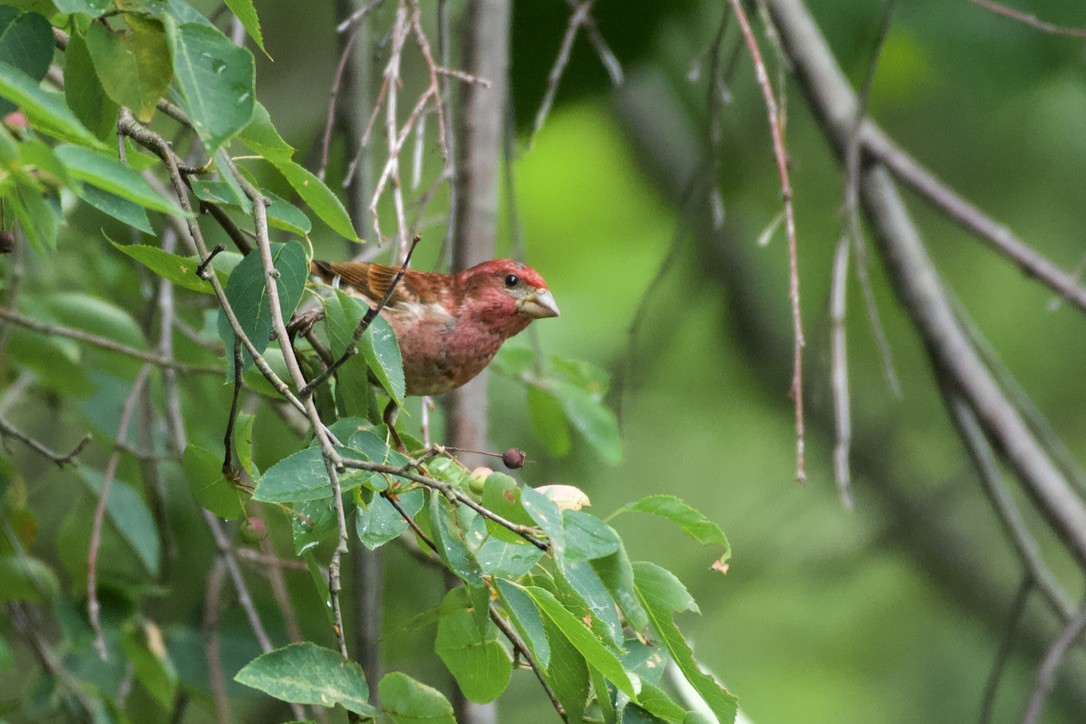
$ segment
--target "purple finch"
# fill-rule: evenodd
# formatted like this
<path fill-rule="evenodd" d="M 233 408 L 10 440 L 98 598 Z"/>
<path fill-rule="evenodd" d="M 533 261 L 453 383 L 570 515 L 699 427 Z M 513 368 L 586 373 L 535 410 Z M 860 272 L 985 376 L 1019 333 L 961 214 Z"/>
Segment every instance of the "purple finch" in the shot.
<path fill-rule="evenodd" d="M 505 340 L 524 330 L 533 319 L 559 316 L 559 309 L 543 278 L 532 268 L 513 260 L 499 259 L 485 262 L 452 275 L 411 270 L 406 272 L 381 312 L 395 331 L 401 352 L 407 395 L 434 395 L 453 390 L 471 380 L 487 366 Z M 400 269 L 375 263 L 313 261 L 311 273 L 355 296 L 361 297 L 373 308 L 384 295 Z"/>

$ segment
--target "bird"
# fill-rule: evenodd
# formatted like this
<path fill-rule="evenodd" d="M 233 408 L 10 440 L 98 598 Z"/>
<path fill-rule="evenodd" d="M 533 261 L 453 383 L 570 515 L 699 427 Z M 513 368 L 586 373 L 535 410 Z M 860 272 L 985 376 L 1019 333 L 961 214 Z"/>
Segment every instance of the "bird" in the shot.
<path fill-rule="evenodd" d="M 407 270 L 380 312 L 395 331 L 402 357 L 406 396 L 436 395 L 456 389 L 477 376 L 490 362 L 506 340 L 520 333 L 535 319 L 559 317 L 559 308 L 546 282 L 536 270 L 520 262 L 509 259 L 493 259 L 452 274 Z M 334 262 L 313 260 L 310 267 L 311 274 L 330 285 L 362 299 L 372 308 L 384 297 L 400 271 L 400 267 L 368 262 Z"/>

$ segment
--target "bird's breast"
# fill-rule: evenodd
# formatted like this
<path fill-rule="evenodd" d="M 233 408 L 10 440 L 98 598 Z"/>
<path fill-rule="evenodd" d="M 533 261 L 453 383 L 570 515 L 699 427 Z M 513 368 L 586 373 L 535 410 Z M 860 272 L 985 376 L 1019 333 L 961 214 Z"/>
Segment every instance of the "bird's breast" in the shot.
<path fill-rule="evenodd" d="M 469 318 L 458 319 L 439 304 L 399 304 L 382 312 L 396 332 L 403 361 L 406 391 L 410 395 L 436 395 L 455 389 L 479 374 L 496 354 L 504 338 L 486 327 Z"/>

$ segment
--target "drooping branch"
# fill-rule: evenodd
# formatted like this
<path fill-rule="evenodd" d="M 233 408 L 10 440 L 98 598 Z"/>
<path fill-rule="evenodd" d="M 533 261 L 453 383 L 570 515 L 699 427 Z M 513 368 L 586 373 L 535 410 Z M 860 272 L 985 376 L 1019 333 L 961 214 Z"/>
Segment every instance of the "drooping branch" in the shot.
<path fill-rule="evenodd" d="M 861 170 L 860 190 L 864 211 L 872 225 L 895 290 L 927 346 L 933 367 L 954 382 L 970 405 L 983 429 L 1013 468 L 1051 525 L 1082 565 L 1086 566 L 1086 507 L 1027 424 L 1019 410 L 1008 399 L 981 358 L 950 301 L 917 230 L 885 167 L 870 163 Z M 764 0 L 799 81 L 835 152 L 842 157 L 858 102 L 808 12 L 799 0 Z"/>

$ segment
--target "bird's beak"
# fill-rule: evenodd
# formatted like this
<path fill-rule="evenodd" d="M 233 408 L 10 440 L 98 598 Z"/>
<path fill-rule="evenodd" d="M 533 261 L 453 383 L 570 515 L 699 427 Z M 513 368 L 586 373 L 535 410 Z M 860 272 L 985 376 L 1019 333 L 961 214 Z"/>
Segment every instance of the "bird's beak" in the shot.
<path fill-rule="evenodd" d="M 521 300 L 518 306 L 519 312 L 533 318 L 559 317 L 560 313 L 559 309 L 550 291 L 544 287 L 532 291 Z"/>

